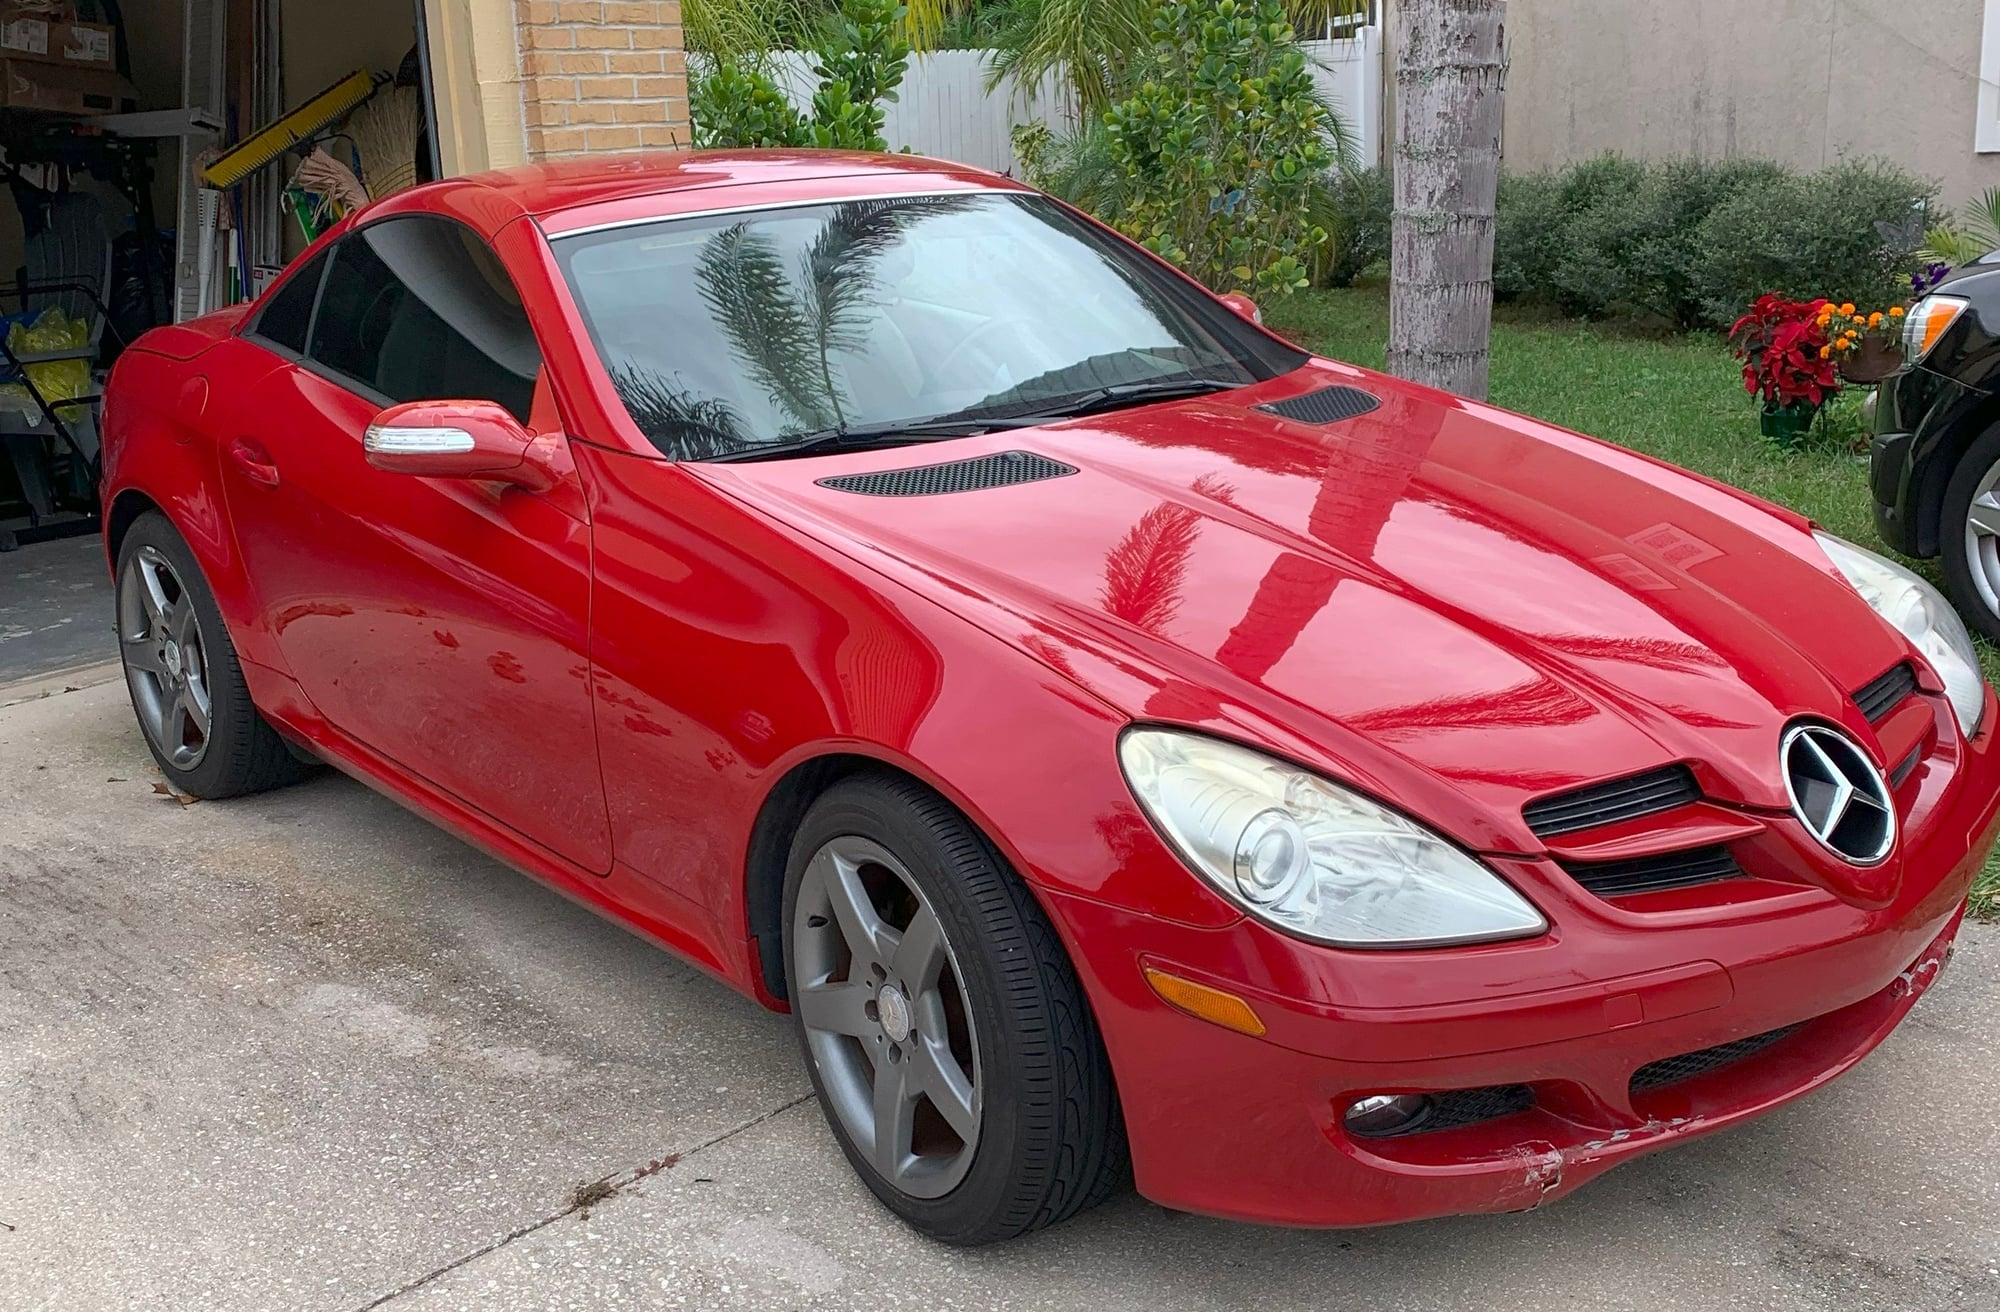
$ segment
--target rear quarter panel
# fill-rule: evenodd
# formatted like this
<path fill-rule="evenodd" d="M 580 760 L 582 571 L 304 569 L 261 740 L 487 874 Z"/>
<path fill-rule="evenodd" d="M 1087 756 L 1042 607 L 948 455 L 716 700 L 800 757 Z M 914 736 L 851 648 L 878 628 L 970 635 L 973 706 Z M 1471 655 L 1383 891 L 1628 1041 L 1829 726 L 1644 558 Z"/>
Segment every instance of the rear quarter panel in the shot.
<path fill-rule="evenodd" d="M 237 316 L 215 325 L 199 350 L 186 325 L 147 334 L 120 356 L 106 388 L 103 498 L 110 530 L 106 536 L 108 566 L 115 569 L 117 544 L 130 521 L 151 507 L 163 512 L 192 549 L 223 613 L 241 658 L 282 668 L 274 644 L 254 623 L 248 582 L 221 491 L 219 462 L 222 432 L 236 399 L 281 361 L 261 349 L 225 334 Z"/>

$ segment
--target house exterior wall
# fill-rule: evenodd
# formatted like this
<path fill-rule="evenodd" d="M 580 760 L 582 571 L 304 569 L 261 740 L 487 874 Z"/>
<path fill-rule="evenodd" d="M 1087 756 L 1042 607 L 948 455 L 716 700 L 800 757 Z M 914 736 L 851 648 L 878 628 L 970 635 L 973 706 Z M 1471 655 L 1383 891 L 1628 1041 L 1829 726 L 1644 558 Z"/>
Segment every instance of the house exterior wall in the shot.
<path fill-rule="evenodd" d="M 603 153 L 687 145 L 689 137 L 686 73 L 679 0 L 424 0 L 438 113 L 441 163 L 446 174 L 462 174 L 581 152 Z"/>
<path fill-rule="evenodd" d="M 1676 0 L 1513 0 L 1508 6 L 1504 155 L 1511 170 L 1541 169 L 1609 150 L 1647 158 L 1683 154 L 1772 158 L 1799 167 L 1816 167 L 1846 156 L 1882 155 L 1942 184 L 1944 202 L 1954 205 L 2000 181 L 2000 123 L 1987 126 L 1985 142 L 1995 153 L 1980 153 L 1981 113 L 1995 113 L 1991 92 L 1981 106 L 1982 48 L 2000 26 L 2000 0 Z"/>

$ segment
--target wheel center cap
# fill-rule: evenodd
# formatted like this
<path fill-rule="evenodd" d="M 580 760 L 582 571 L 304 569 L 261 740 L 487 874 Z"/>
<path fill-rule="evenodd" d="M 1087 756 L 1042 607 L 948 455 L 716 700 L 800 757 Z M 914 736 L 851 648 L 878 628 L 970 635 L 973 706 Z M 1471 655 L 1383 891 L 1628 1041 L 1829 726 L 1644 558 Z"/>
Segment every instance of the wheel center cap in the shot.
<path fill-rule="evenodd" d="M 182 672 L 182 654 L 178 644 L 169 641 L 164 648 L 164 660 L 169 672 L 177 678 Z"/>
<path fill-rule="evenodd" d="M 877 1003 L 880 1022 L 886 1034 L 892 1041 L 900 1043 L 907 1040 L 912 1030 L 912 1016 L 909 1002 L 895 986 L 886 984 L 878 992 Z"/>

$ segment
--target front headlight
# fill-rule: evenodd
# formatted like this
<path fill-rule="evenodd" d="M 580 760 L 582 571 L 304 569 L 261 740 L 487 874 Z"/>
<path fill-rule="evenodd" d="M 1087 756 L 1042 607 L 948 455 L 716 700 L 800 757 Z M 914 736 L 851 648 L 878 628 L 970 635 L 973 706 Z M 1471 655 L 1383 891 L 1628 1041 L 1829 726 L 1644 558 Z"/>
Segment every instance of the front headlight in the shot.
<path fill-rule="evenodd" d="M 1973 641 L 1958 614 L 1937 590 L 1917 575 L 1885 558 L 1846 540 L 1816 532 L 1815 536 L 1831 562 L 1875 611 L 1912 642 L 1937 673 L 1964 733 L 1969 737 L 1978 732 L 1985 707 L 1985 685 Z"/>
<path fill-rule="evenodd" d="M 1918 301 L 1904 318 L 1904 355 L 1907 363 L 1916 364 L 1926 355 L 1970 303 L 1964 298 L 1931 294 Z"/>
<path fill-rule="evenodd" d="M 1125 776 L 1146 811 L 1193 870 L 1253 916 L 1299 936 L 1346 947 L 1413 947 L 1486 941 L 1539 934 L 1548 927 L 1540 914 L 1495 874 L 1436 834 L 1346 788 L 1250 749 L 1204 736 L 1138 727 L 1125 733 L 1118 748 Z"/>

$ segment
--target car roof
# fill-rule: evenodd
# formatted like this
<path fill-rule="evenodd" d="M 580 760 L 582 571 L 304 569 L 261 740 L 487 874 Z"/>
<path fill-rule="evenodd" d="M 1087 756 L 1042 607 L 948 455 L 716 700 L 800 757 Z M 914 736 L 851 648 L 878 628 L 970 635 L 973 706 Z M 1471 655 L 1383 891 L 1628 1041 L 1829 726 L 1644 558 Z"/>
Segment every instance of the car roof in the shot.
<path fill-rule="evenodd" d="M 862 194 L 892 194 L 947 190 L 1018 189 L 1020 185 L 1003 176 L 957 164 L 906 154 L 760 149 L 756 150 L 655 152 L 576 158 L 499 170 L 464 179 L 498 194 L 553 232 L 701 211 L 851 197 Z"/>

